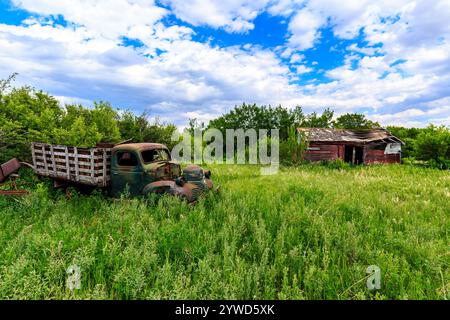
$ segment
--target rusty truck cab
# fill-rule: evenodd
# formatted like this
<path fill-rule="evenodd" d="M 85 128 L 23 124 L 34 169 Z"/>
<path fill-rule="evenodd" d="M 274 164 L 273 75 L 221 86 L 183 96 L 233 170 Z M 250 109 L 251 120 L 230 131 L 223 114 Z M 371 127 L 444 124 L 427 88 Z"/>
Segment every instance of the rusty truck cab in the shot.
<path fill-rule="evenodd" d="M 168 148 L 162 144 L 152 143 L 133 143 L 118 145 L 112 149 L 111 160 L 111 192 L 113 196 L 118 196 L 125 192 L 132 196 L 140 195 L 146 185 L 155 181 L 165 178 L 176 178 L 180 173 L 179 165 L 172 162 Z M 168 170 L 171 174 L 167 175 Z"/>

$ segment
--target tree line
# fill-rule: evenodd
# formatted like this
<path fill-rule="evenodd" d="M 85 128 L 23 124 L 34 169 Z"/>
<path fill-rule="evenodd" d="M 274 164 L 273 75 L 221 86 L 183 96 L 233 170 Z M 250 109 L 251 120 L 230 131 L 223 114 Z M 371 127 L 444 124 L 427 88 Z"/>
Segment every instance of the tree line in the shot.
<path fill-rule="evenodd" d="M 26 161 L 30 161 L 30 142 L 37 141 L 47 143 L 86 147 L 91 147 L 100 142 L 108 142 L 115 143 L 132 138 L 134 142 L 162 142 L 171 146 L 171 136 L 177 129 L 175 125 L 162 122 L 157 119 L 151 121 L 147 112 L 137 115 L 128 110 L 122 112 L 112 107 L 110 103 L 102 101 L 94 103 L 93 108 L 88 108 L 81 105 L 69 104 L 61 106 L 57 99 L 46 93 L 28 86 L 15 88 L 10 85 L 14 79 L 14 75 L 5 80 L 0 80 L 0 163 L 4 162 L 13 157 Z"/>
<path fill-rule="evenodd" d="M 313 112 L 309 114 L 305 114 L 300 106 L 291 109 L 287 109 L 280 106 L 274 107 L 243 103 L 227 113 L 209 122 L 207 126 L 198 123 L 195 119 L 191 119 L 188 127 L 191 131 L 197 128 L 217 128 L 224 134 L 226 129 L 235 129 L 239 128 L 248 129 L 252 128 L 256 129 L 275 128 L 280 128 L 280 156 L 285 163 L 291 162 L 291 154 L 299 149 L 295 146 L 295 128 L 302 127 L 358 129 L 362 130 L 383 127 L 379 123 L 368 119 L 365 114 L 355 113 L 347 113 L 334 118 L 334 111 L 327 107 L 322 113 Z M 421 164 L 444 169 L 450 169 L 450 128 L 443 126 L 436 126 L 431 124 L 424 128 L 407 128 L 399 126 L 387 126 L 386 129 L 406 143 L 402 151 L 404 162 Z"/>
<path fill-rule="evenodd" d="M 100 142 L 117 142 L 130 139 L 134 142 L 158 142 L 166 144 L 171 149 L 175 143 L 170 139 L 178 127 L 172 124 L 150 119 L 149 114 L 143 113 L 138 115 L 129 110 L 121 111 L 105 101 L 95 102 L 93 107 L 89 108 L 75 104 L 68 104 L 61 106 L 57 99 L 49 94 L 28 86 L 12 87 L 15 75 L 0 81 L 0 163 L 14 157 L 30 161 L 30 143 L 34 141 L 57 144 L 91 147 Z M 300 106 L 290 109 L 280 106 L 276 107 L 243 103 L 206 124 L 200 123 L 195 119 L 190 119 L 186 130 L 192 133 L 196 129 L 216 128 L 225 133 L 225 129 L 267 129 L 276 128 L 280 129 L 280 151 L 282 158 L 289 159 L 298 148 L 295 144 L 295 128 L 307 127 L 361 129 L 380 128 L 380 124 L 369 119 L 364 114 L 348 113 L 336 117 L 331 109 L 327 108 L 321 113 L 314 112 L 306 114 Z M 425 128 L 408 128 L 397 126 L 386 127 L 390 132 L 406 143 L 403 149 L 403 157 L 407 163 L 420 161 L 428 165 L 441 168 L 450 168 L 450 131 L 448 127 L 430 125 Z"/>
<path fill-rule="evenodd" d="M 283 140 L 287 139 L 289 134 L 289 128 L 307 127 L 324 128 L 370 129 L 368 128 L 380 127 L 380 124 L 367 119 L 365 115 L 354 113 L 348 113 L 340 116 L 334 119 L 334 111 L 327 107 L 321 114 L 314 112 L 309 114 L 305 114 L 300 106 L 290 109 L 285 108 L 280 105 L 276 107 L 266 106 L 259 106 L 255 104 L 249 104 L 243 103 L 242 105 L 236 106 L 233 110 L 209 122 L 208 127 L 216 128 L 222 131 L 239 128 L 246 129 L 255 129 L 280 128 L 280 139 Z M 190 125 L 197 123 L 191 120 Z"/>

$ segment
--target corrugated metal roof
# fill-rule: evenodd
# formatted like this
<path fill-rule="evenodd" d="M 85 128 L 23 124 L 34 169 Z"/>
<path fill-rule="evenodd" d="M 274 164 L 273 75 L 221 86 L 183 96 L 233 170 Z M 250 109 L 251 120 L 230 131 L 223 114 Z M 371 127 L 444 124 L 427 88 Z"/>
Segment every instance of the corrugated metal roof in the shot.
<path fill-rule="evenodd" d="M 300 132 L 305 133 L 308 140 L 318 142 L 341 142 L 365 144 L 366 143 L 378 141 L 384 141 L 388 143 L 395 142 L 399 142 L 404 144 L 401 140 L 391 134 L 388 130 L 380 128 L 378 129 L 362 129 L 358 130 L 344 129 L 320 128 L 298 128 L 297 131 Z"/>

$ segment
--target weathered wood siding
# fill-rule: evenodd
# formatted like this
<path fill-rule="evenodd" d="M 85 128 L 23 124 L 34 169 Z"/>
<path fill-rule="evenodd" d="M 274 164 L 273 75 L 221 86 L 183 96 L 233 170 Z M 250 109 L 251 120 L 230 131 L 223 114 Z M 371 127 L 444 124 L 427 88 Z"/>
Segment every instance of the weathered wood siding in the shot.
<path fill-rule="evenodd" d="M 305 160 L 314 162 L 315 161 L 331 161 L 335 160 L 339 158 L 344 160 L 345 145 L 341 144 L 330 144 L 310 143 L 308 150 L 305 153 Z M 378 150 L 372 149 L 368 146 L 364 148 L 364 153 L 363 158 L 365 164 L 390 163 L 401 163 L 401 154 L 389 154 L 385 155 L 383 150 Z"/>
<path fill-rule="evenodd" d="M 308 150 L 305 153 L 305 160 L 310 161 L 332 161 L 338 158 L 342 157 L 343 151 L 340 151 L 342 146 L 336 145 L 318 144 L 310 143 Z"/>
<path fill-rule="evenodd" d="M 366 149 L 365 154 L 364 163 L 368 164 L 387 163 L 399 163 L 401 162 L 401 158 L 400 154 L 384 154 L 384 150 L 383 150 Z"/>
<path fill-rule="evenodd" d="M 111 155 L 111 148 L 81 148 L 39 143 L 32 143 L 32 153 L 34 170 L 38 175 L 85 184 L 104 187 L 108 185 L 110 181 Z"/>

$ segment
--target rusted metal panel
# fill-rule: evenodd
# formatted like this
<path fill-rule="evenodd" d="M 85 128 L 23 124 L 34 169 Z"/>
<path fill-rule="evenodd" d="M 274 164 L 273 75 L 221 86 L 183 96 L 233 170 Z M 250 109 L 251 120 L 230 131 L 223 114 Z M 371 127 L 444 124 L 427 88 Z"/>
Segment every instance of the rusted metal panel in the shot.
<path fill-rule="evenodd" d="M 356 130 L 327 128 L 298 128 L 297 132 L 305 135 L 307 140 L 311 142 L 332 142 L 349 143 L 357 145 L 358 144 L 365 144 L 376 141 L 383 141 L 387 142 L 400 143 L 404 145 L 403 141 L 392 135 L 388 130 L 380 128 L 376 129 L 364 129 Z"/>
<path fill-rule="evenodd" d="M 169 194 L 180 197 L 191 203 L 196 202 L 202 194 L 213 188 L 213 183 L 211 179 L 211 171 L 205 171 L 200 167 L 196 165 L 190 165 L 185 168 L 182 176 L 175 180 L 164 180 L 156 181 L 146 185 L 143 190 L 143 194 L 155 193 L 156 194 Z"/>
<path fill-rule="evenodd" d="M 15 158 L 14 158 L 5 163 L 0 166 L 0 182 L 4 181 L 8 176 L 17 171 L 20 167 L 20 162 Z"/>
<path fill-rule="evenodd" d="M 22 196 L 28 194 L 29 192 L 25 190 L 0 190 L 0 195 L 3 196 Z"/>
<path fill-rule="evenodd" d="M 399 143 L 388 143 L 386 146 L 385 150 L 385 154 L 397 154 L 401 152 L 401 144 Z"/>

